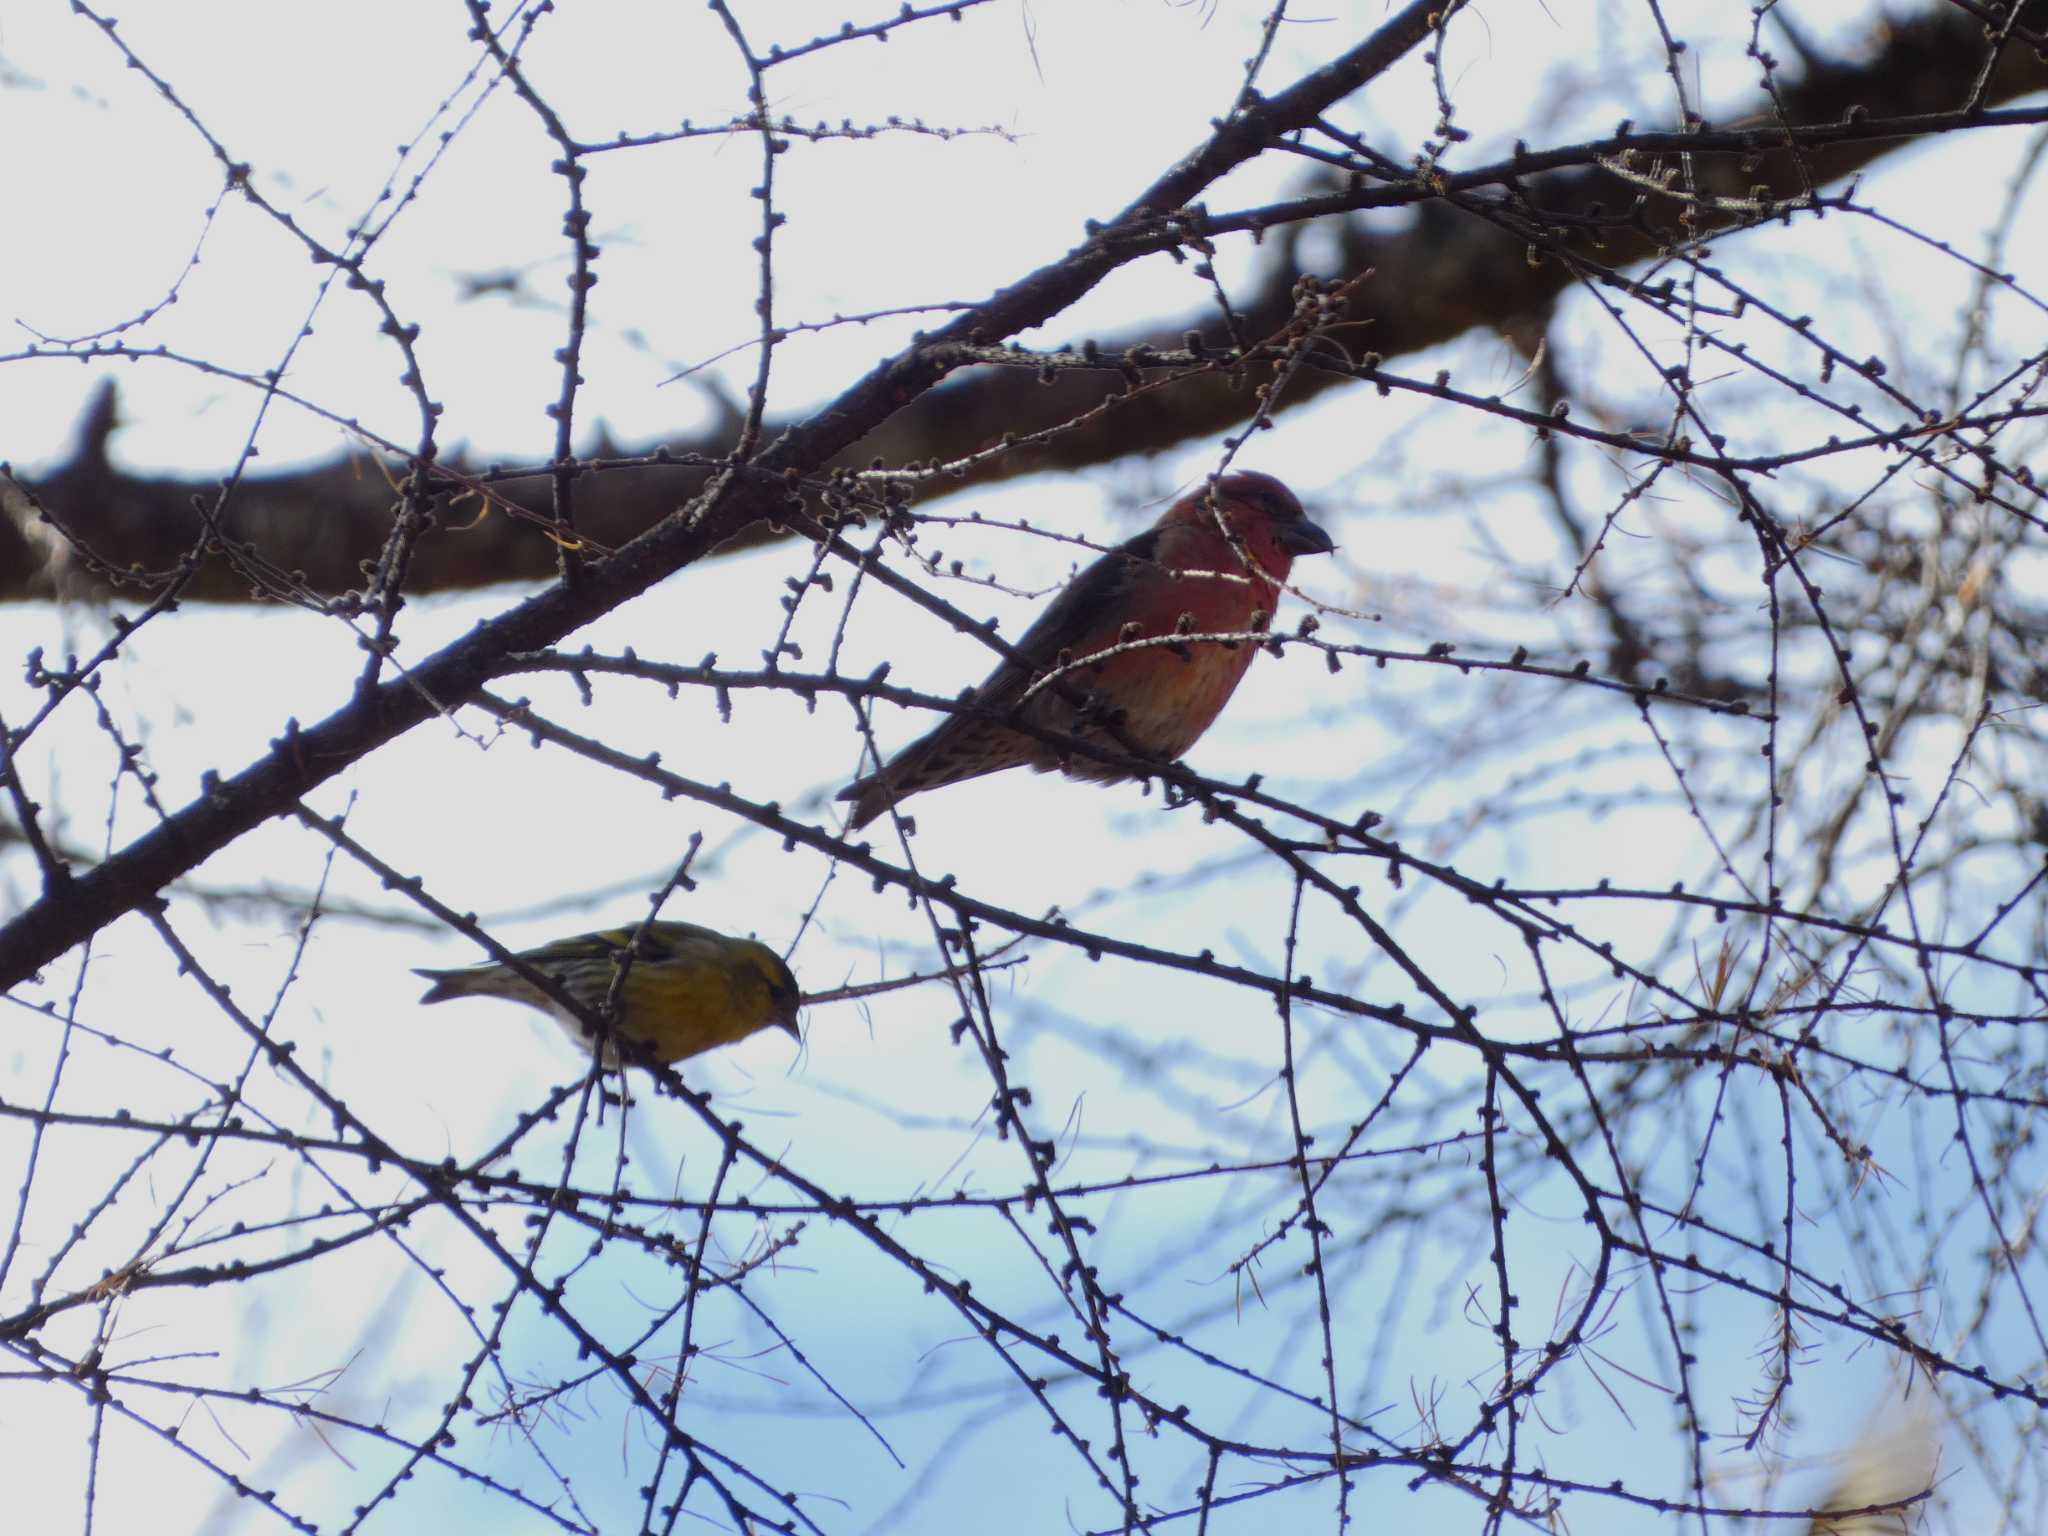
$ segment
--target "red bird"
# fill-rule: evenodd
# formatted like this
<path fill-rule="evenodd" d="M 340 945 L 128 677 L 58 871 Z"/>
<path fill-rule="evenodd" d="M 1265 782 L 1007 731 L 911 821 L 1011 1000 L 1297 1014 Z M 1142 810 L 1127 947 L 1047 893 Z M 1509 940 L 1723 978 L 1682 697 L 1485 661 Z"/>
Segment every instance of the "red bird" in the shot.
<path fill-rule="evenodd" d="M 1168 761 L 1196 743 L 1232 696 L 1258 648 L 1255 644 L 1211 641 L 1128 649 L 1091 665 L 1086 658 L 1136 640 L 1185 633 L 1264 631 L 1296 555 L 1331 552 L 1334 544 L 1282 482 L 1262 473 L 1236 471 L 1180 499 L 1148 530 L 1094 561 L 1057 596 L 985 682 L 949 717 L 878 770 L 842 790 L 837 798 L 854 802 L 848 830 L 861 828 L 908 795 L 1019 766 L 1107 783 L 1133 777 L 1133 770 L 1073 754 L 1002 723 L 1009 714 L 1033 727 Z M 1033 692 L 1032 685 L 1055 670 L 1061 677 Z"/>

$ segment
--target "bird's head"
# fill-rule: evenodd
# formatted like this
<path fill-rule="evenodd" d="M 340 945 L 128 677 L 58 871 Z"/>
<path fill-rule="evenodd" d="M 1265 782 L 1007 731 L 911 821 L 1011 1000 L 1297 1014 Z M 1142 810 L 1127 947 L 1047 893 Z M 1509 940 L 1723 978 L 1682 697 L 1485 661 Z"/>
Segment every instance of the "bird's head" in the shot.
<path fill-rule="evenodd" d="M 1255 471 L 1238 471 L 1219 477 L 1213 484 L 1189 493 L 1167 516 L 1200 527 L 1213 527 L 1218 516 L 1275 580 L 1284 580 L 1295 556 L 1331 552 L 1335 546 L 1325 530 L 1309 519 L 1296 495 L 1277 478 Z"/>
<path fill-rule="evenodd" d="M 772 1025 L 799 1039 L 798 1010 L 801 994 L 793 974 L 775 951 L 755 940 L 735 941 L 730 959 L 733 983 L 746 1008 L 766 1026 Z"/>

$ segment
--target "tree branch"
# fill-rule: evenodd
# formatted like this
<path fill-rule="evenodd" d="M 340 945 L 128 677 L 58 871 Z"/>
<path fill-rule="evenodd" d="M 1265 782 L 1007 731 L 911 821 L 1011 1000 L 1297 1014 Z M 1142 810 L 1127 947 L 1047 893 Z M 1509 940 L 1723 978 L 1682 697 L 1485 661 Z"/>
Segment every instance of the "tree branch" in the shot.
<path fill-rule="evenodd" d="M 2030 47 L 2003 48 L 1989 72 L 1982 19 L 1946 4 L 1907 22 L 1873 21 L 1873 46 L 1840 62 L 1805 56 L 1805 75 L 1731 114 L 1736 130 L 1635 136 L 1653 154 L 1692 144 L 1696 194 L 1709 199 L 1795 198 L 1933 134 L 1991 126 L 1981 108 L 2048 87 L 2048 67 Z M 1329 202 L 1282 204 L 1265 227 L 1282 228 L 1254 291 L 1236 302 L 1247 334 L 1268 336 L 1288 323 L 1299 266 L 1285 228 L 1322 210 L 1341 243 L 1334 283 L 1373 271 L 1351 298 L 1350 330 L 1388 358 L 1444 343 L 1475 327 L 1536 328 L 1571 276 L 1560 261 L 1529 262 L 1527 244 L 1450 197 L 1473 179 L 1447 171 L 1346 196 L 1342 170 L 1319 166 L 1315 175 Z M 218 483 L 125 475 L 108 462 L 103 446 L 115 418 L 108 395 L 88 412 L 74 456 L 31 486 L 44 511 L 0 481 L 0 600 L 119 588 L 178 565 L 199 532 L 190 499 Z M 822 412 L 768 428 L 790 442 L 774 462 L 808 472 L 842 462 L 948 460 L 1064 425 L 1108 402 L 1124 385 L 1116 376 L 1066 372 L 1043 384 L 1027 370 L 977 369 L 937 383 L 915 343 Z M 1431 33 L 1427 7 L 1412 4 L 1371 39 L 1279 94 L 1250 106 L 1146 189 L 1113 222 L 1067 256 L 958 316 L 936 338 L 990 342 L 1055 316 L 1135 251 L 1112 249 L 1119 235 L 1158 250 L 1160 219 L 1187 208 L 1215 178 L 1291 134 L 1313 130 L 1323 113 Z M 380 548 L 392 520 L 393 483 L 352 455 L 285 475 L 243 478 L 226 522 L 230 533 L 317 592 L 340 595 L 363 582 L 359 564 Z M 1238 427 L 1252 414 L 1251 394 L 1212 374 L 1143 393 L 1016 452 L 983 458 L 966 478 L 983 481 L 1161 451 Z M 580 463 L 576 535 L 600 549 L 618 549 L 702 488 L 730 438 L 723 423 L 696 437 L 629 451 L 601 442 Z M 419 542 L 408 573 L 410 591 L 436 591 L 554 575 L 557 546 L 529 523 L 546 521 L 552 465 L 491 483 L 491 495 L 527 514 L 473 517 L 475 502 Z M 1600 226 L 1599 262 L 1614 268 L 1652 259 L 1669 238 L 1655 200 L 1632 223 L 1613 220 L 1642 190 L 1600 164 L 1596 145 L 1527 157 L 1531 172 L 1500 171 L 1530 208 L 1562 228 Z M 1096 339 L 1105 354 L 1175 347 L 1214 318 L 1205 312 Z M 232 560 L 213 559 L 192 575 L 186 596 L 226 601 L 258 595 Z M 826 452 L 819 426 L 853 400 L 864 428 Z M 1352 211 L 1364 203 L 1413 206 L 1408 223 L 1392 232 Z M 1884 116 L 1789 150 L 1780 124 L 1825 130 L 1880 113 Z M 1340 380 L 1303 376 L 1279 406 L 1296 407 Z M 1701 208 L 1693 233 L 1724 227 L 1730 215 Z M 777 536 L 753 519 L 733 547 Z M 438 469 L 473 480 L 485 467 L 444 460 Z M 44 516 L 60 520 L 71 539 L 45 536 Z M 1260 227 L 1265 216 L 1254 210 L 1234 227 Z M 1921 119 L 1888 134 L 1887 122 Z"/>
<path fill-rule="evenodd" d="M 1380 73 L 1429 34 L 1433 0 L 1413 1 L 1359 45 L 1277 97 L 1233 119 L 1206 144 L 1167 172 L 1113 224 L 1063 257 L 999 292 L 934 335 L 882 362 L 831 403 L 780 433 L 750 468 L 717 470 L 700 495 L 615 554 L 580 569 L 576 582 L 550 586 L 403 673 L 362 692 L 324 720 L 302 731 L 293 720 L 267 753 L 231 778 L 208 780 L 196 800 L 89 872 L 52 890 L 0 930 L 0 990 L 11 987 L 124 913 L 153 902 L 161 888 L 402 732 L 466 700 L 509 653 L 542 649 L 709 553 L 742 531 L 790 507 L 783 475 L 812 473 L 864 438 L 908 402 L 930 391 L 951 370 L 955 342 L 1004 338 L 1050 320 L 1133 255 L 1116 251 L 1115 232 L 1158 206 L 1178 206 L 1276 137 L 1304 127 L 1339 98 Z M 17 742 L 0 742 L 10 756 Z"/>

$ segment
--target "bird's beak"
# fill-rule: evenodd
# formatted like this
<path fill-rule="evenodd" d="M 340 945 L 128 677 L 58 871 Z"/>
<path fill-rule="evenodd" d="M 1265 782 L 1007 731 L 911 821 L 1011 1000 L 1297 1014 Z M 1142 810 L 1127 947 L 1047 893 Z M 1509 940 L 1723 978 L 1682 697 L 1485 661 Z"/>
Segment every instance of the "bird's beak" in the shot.
<path fill-rule="evenodd" d="M 802 1039 L 798 1019 L 798 1005 L 792 1001 L 787 1007 L 785 1011 L 777 1015 L 774 1021 L 775 1025 L 789 1034 L 792 1038 L 800 1043 Z"/>
<path fill-rule="evenodd" d="M 1272 536 L 1276 544 L 1291 555 L 1326 554 L 1333 552 L 1335 545 L 1326 531 L 1315 523 L 1304 518 L 1297 521 L 1276 522 L 1272 524 Z"/>

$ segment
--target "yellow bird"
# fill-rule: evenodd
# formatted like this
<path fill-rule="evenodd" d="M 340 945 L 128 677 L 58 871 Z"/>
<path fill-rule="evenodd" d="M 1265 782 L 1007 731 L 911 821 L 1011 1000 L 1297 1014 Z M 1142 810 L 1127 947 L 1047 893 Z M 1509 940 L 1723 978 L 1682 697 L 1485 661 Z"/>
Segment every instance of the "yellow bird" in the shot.
<path fill-rule="evenodd" d="M 628 1061 L 647 1059 L 669 1065 L 719 1046 L 733 1043 L 772 1025 L 800 1039 L 796 1016 L 801 993 L 792 974 L 776 952 L 755 940 L 733 938 L 688 922 L 660 921 L 647 924 L 635 945 L 635 927 L 624 927 L 565 938 L 518 954 L 520 962 L 549 978 L 593 1015 L 601 1015 L 623 963 L 625 974 L 615 1028 Z M 554 1019 L 580 1048 L 593 1053 L 596 1042 L 586 1024 L 509 965 L 493 962 L 456 969 L 415 968 L 415 973 L 435 983 L 420 1001 L 429 1004 L 466 996 L 499 997 L 532 1006 Z M 607 1050 L 604 1065 L 617 1068 L 621 1052 Z"/>

